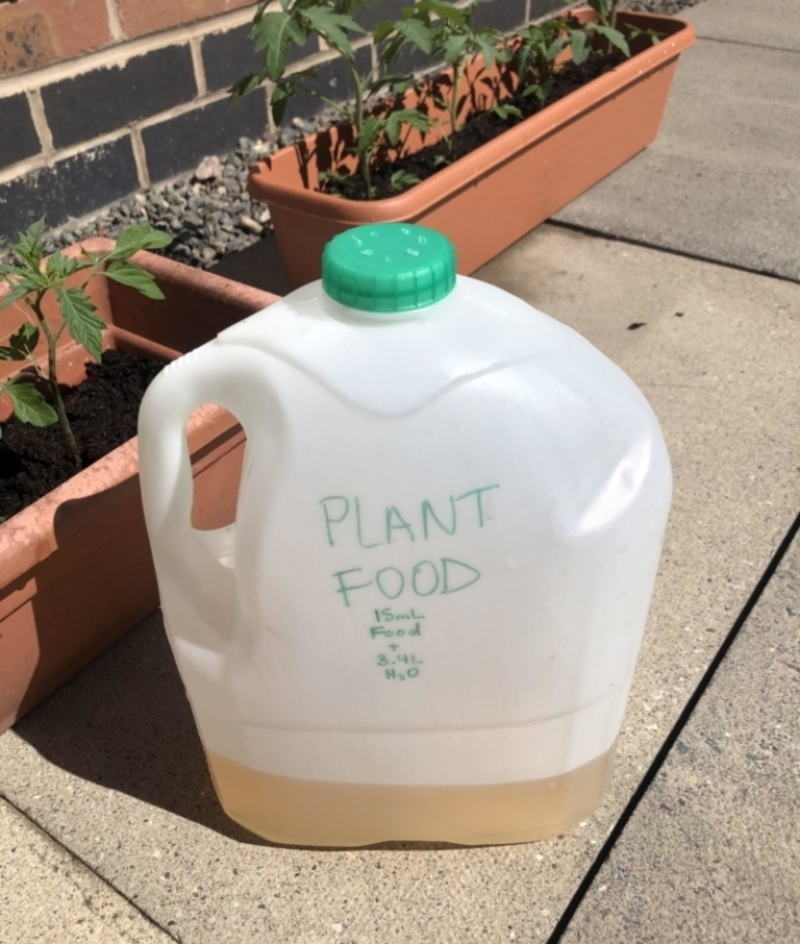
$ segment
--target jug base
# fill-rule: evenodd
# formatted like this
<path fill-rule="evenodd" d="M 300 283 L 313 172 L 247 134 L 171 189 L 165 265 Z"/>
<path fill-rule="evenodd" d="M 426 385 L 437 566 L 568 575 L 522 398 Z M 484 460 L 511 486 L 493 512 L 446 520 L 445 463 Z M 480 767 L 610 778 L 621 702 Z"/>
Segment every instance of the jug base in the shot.
<path fill-rule="evenodd" d="M 550 838 L 570 830 L 599 806 L 611 773 L 615 747 L 581 767 L 559 776 L 530 782 L 471 786 L 391 786 L 303 780 L 262 773 L 207 750 L 207 759 L 216 792 L 227 815 L 258 836 L 279 844 L 324 847 L 355 847 L 390 841 L 419 841 L 474 845 L 519 843 Z"/>

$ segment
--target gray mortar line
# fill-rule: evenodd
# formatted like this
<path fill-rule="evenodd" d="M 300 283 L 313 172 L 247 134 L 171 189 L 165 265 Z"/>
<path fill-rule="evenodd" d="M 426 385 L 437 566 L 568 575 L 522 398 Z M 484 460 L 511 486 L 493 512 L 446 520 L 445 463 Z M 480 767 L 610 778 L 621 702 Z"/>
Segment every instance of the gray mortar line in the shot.
<path fill-rule="evenodd" d="M 27 92 L 31 116 L 42 148 L 41 155 L 47 160 L 52 159 L 56 151 L 53 143 L 52 134 L 48 124 L 40 89 L 36 88 Z"/>
<path fill-rule="evenodd" d="M 130 134 L 131 146 L 134 157 L 140 189 L 147 190 L 151 188 L 151 183 L 145 147 L 142 138 L 141 129 L 135 126 L 131 128 Z"/>
<path fill-rule="evenodd" d="M 205 70 L 201 47 L 202 37 L 193 37 L 189 43 L 193 68 L 197 92 L 197 98 L 201 99 L 208 94 L 208 90 Z"/>
<path fill-rule="evenodd" d="M 115 0 L 106 0 L 107 13 L 109 28 L 112 38 L 116 42 L 126 41 L 127 37 L 122 27 L 119 12 Z"/>

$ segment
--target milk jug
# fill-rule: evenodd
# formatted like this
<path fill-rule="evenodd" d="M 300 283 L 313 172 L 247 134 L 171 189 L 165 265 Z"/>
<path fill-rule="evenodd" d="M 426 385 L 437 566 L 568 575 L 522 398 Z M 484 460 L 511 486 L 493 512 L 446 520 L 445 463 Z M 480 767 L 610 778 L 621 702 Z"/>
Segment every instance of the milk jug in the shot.
<path fill-rule="evenodd" d="M 331 240 L 325 251 L 322 280 L 301 288 L 166 367 L 149 388 L 141 408 L 139 434 L 142 493 L 166 627 L 222 806 L 232 818 L 270 841 L 344 847 L 388 840 L 434 840 L 468 844 L 518 842 L 558 835 L 592 813 L 602 799 L 643 632 L 670 502 L 671 468 L 659 424 L 641 392 L 619 368 L 574 331 L 496 287 L 456 274 L 453 247 L 438 233 L 411 224 L 383 224 L 352 229 Z M 191 412 L 207 402 L 223 406 L 237 416 L 248 436 L 235 524 L 203 533 L 191 527 L 192 479 L 184 429 Z"/>

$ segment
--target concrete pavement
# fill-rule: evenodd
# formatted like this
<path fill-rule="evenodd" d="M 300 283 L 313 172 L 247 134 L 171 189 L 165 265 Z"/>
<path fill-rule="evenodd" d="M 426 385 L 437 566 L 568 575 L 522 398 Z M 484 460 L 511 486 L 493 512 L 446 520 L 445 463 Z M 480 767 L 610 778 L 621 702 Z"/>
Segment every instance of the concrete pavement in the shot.
<path fill-rule="evenodd" d="M 800 10 L 793 0 L 760 0 L 756 5 L 742 0 L 708 0 L 683 12 L 684 18 L 696 23 L 697 45 L 682 56 L 658 139 L 644 152 L 560 212 L 555 219 L 591 231 L 796 280 L 800 279 L 800 66 Z"/>
<path fill-rule="evenodd" d="M 628 940 L 643 944 L 721 944 L 795 940 L 800 926 L 800 789 L 800 746 L 797 737 L 800 710 L 800 542 L 796 538 L 649 791 L 617 842 L 563 938 L 563 944 L 619 944 Z"/>
<path fill-rule="evenodd" d="M 100 941 L 104 944 L 163 944 L 171 939 L 69 852 L 45 834 L 27 818 L 0 799 L 0 939 L 5 944 L 27 944 L 32 941 L 78 944 Z"/>
<path fill-rule="evenodd" d="M 479 849 L 397 844 L 363 850 L 325 851 L 273 847 L 249 835 L 220 813 L 158 615 L 153 616 L 0 739 L 0 795 L 24 815 L 3 810 L 44 849 L 38 861 L 64 856 L 103 895 L 141 920 L 98 924 L 99 940 L 171 938 L 193 944 L 268 942 L 408 942 L 546 941 L 800 509 L 800 427 L 786 419 L 800 414 L 800 270 L 791 270 L 790 246 L 798 237 L 773 190 L 793 161 L 793 137 L 775 126 L 770 147 L 755 154 L 747 134 L 730 137 L 728 159 L 743 184 L 710 203 L 708 183 L 690 170 L 715 166 L 720 154 L 714 123 L 693 118 L 694 109 L 708 115 L 743 44 L 735 35 L 701 42 L 679 65 L 678 82 L 690 68 L 707 79 L 671 99 L 665 125 L 654 148 L 671 155 L 685 146 L 685 127 L 691 124 L 692 155 L 662 170 L 684 181 L 681 198 L 637 168 L 651 148 L 566 211 L 585 215 L 569 222 L 608 234 L 602 239 L 560 226 L 542 226 L 477 273 L 575 327 L 622 366 L 646 393 L 665 431 L 675 474 L 675 496 L 661 567 L 609 793 L 599 813 L 569 835 L 546 843 Z M 781 884 L 757 883 L 746 860 L 765 861 L 796 803 L 797 757 L 790 732 L 800 697 L 792 685 L 796 626 L 797 558 L 794 550 L 764 595 L 685 732 L 665 769 L 627 825 L 606 865 L 579 907 L 565 940 L 586 942 L 773 941 L 792 916 L 790 889 L 800 887 L 800 864 L 790 840 L 780 843 Z M 0 908 L 0 942 L 22 943 L 73 940 L 35 903 L 59 895 L 29 860 L 2 873 L 8 901 L 28 901 L 30 908 Z M 762 185 L 772 208 L 761 216 L 782 237 L 753 243 L 736 232 L 720 237 L 733 218 L 755 220 Z M 264 250 L 239 261 L 239 276 L 274 289 L 283 275 Z M 706 33 L 726 29 L 735 0 L 708 0 L 689 12 Z M 658 205 L 661 222 L 646 240 L 625 229 L 647 203 Z M 800 31 L 789 23 L 780 49 L 753 52 L 762 57 L 797 55 Z M 774 106 L 760 108 L 765 125 L 787 120 L 794 106 L 776 93 Z M 769 0 L 750 13 L 767 36 L 778 0 Z M 596 199 L 590 226 L 585 203 L 620 175 L 628 175 L 619 191 Z M 9 862 L 19 840 L 0 829 L 0 862 Z M 87 908 L 76 900 L 72 913 L 76 929 Z M 616 237 L 639 239 L 670 251 L 633 245 Z M 735 269 L 729 265 L 783 275 L 784 279 Z M 716 842 L 728 843 L 716 862 L 712 851 Z M 748 794 L 737 788 L 755 770 Z M 733 107 L 746 129 L 750 114 Z M 702 936 L 717 921 L 719 937 Z"/>

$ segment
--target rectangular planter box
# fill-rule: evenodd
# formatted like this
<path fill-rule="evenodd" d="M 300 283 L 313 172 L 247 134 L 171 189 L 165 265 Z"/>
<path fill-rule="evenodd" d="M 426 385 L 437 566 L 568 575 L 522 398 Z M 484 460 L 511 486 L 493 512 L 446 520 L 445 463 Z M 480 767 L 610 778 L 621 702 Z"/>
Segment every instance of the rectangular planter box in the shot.
<path fill-rule="evenodd" d="M 620 28 L 635 26 L 658 31 L 664 38 L 654 47 L 645 36 L 632 42 L 632 57 L 404 193 L 384 200 L 352 201 L 317 192 L 319 170 L 355 165 L 355 159 L 345 151 L 351 139 L 349 127 L 337 126 L 280 151 L 252 168 L 249 193 L 269 206 L 281 254 L 292 283 L 297 286 L 320 277 L 320 261 L 325 242 L 347 228 L 373 222 L 412 222 L 431 227 L 448 236 L 456 247 L 459 273 L 470 274 L 646 147 L 656 138 L 679 55 L 695 41 L 691 25 L 673 18 L 627 13 L 620 15 Z M 479 59 L 461 87 L 466 103 L 462 116 L 494 106 L 504 95 L 496 70 L 486 70 Z M 440 139 L 441 129 L 423 136 L 412 129 L 403 146 L 411 153 Z M 446 114 L 423 95 L 424 105 L 447 126 Z M 584 8 L 576 13 L 583 21 L 594 18 L 593 11 Z M 410 94 L 404 105 L 412 108 L 419 99 Z M 470 80 L 477 79 L 473 96 L 467 95 Z"/>
<path fill-rule="evenodd" d="M 158 607 L 160 601 L 139 497 L 137 441 L 133 438 L 0 525 L 0 733 Z M 99 313 L 110 327 L 104 334 L 104 347 L 172 359 L 212 339 L 220 330 L 277 300 L 275 296 L 145 252 L 134 259 L 155 276 L 166 298 L 155 302 L 120 284 L 99 278 L 89 287 Z M 187 426 L 195 484 L 193 524 L 202 530 L 220 527 L 234 521 L 245 435 L 232 415 L 210 404 L 195 413 Z M 60 379 L 76 384 L 85 376 L 86 354 L 64 333 L 59 350 Z M 19 302 L 0 312 L 0 343 L 4 343 L 22 321 L 24 306 Z M 95 252 L 106 252 L 114 244 L 98 239 L 84 243 Z M 4 361 L 0 377 L 14 372 L 19 366 Z M 0 403 L 0 420 L 8 419 L 10 403 Z"/>

